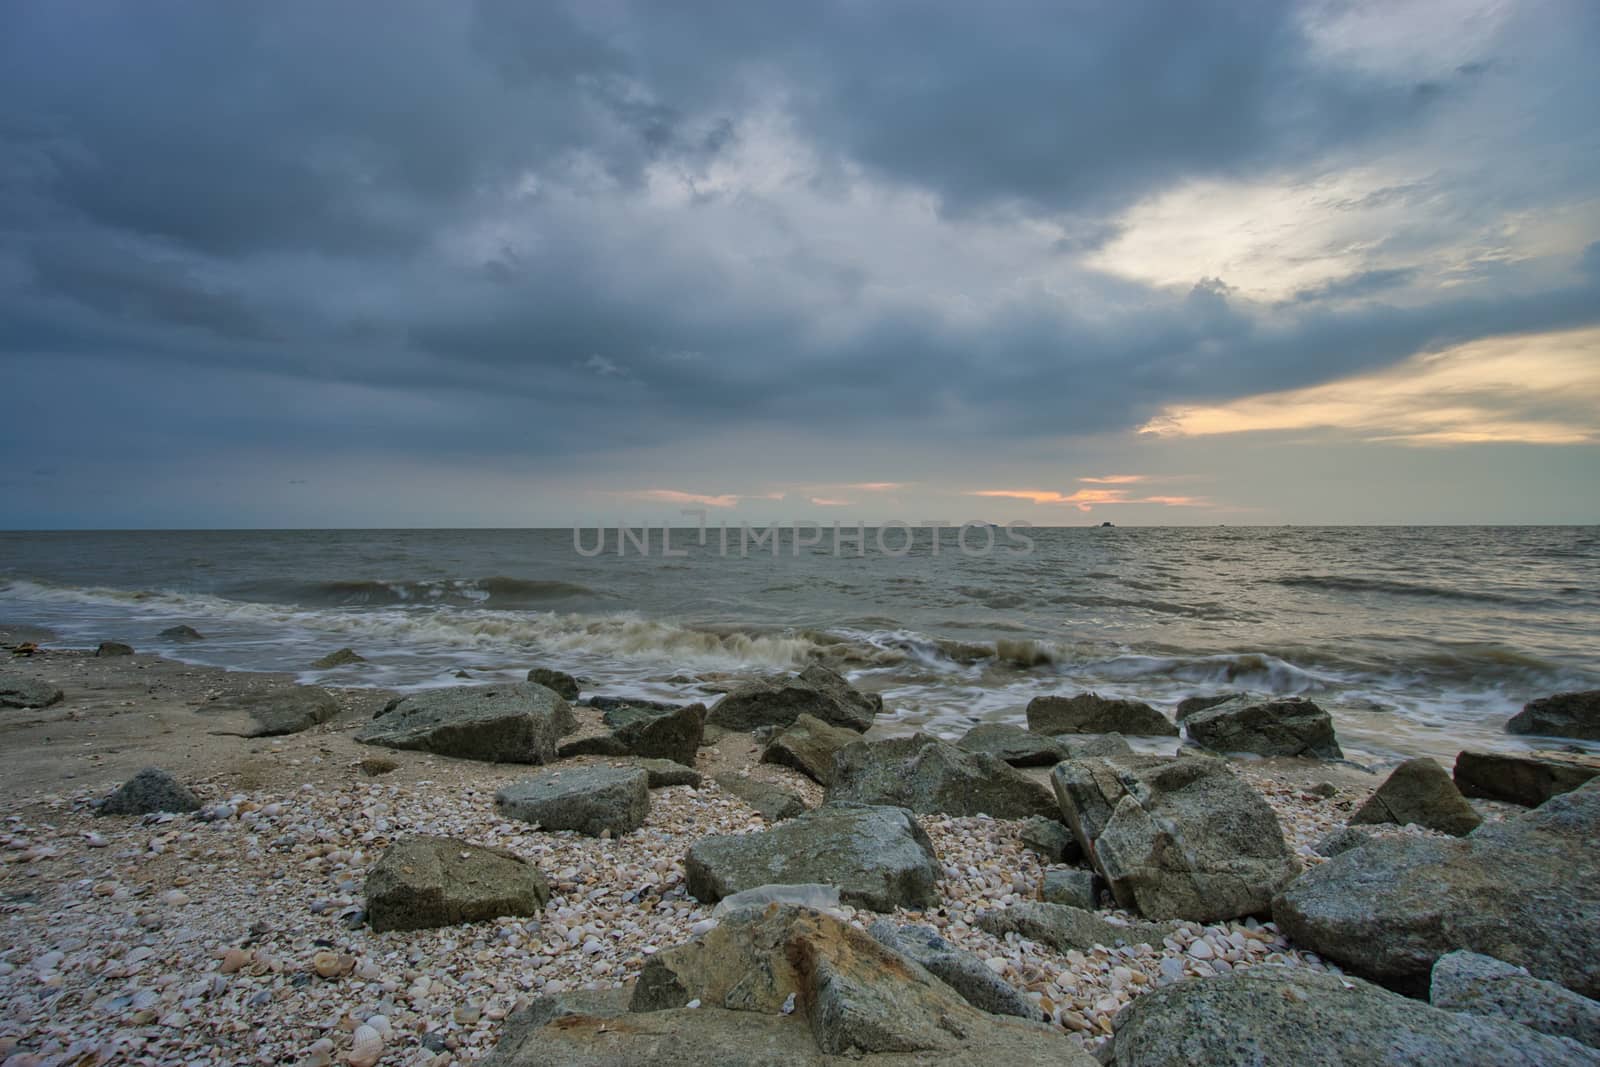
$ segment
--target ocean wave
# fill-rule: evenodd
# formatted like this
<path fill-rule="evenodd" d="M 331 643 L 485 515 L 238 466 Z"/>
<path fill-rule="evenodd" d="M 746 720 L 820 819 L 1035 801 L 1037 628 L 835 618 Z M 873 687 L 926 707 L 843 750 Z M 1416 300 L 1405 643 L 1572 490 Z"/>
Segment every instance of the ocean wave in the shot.
<path fill-rule="evenodd" d="M 1096 676 L 1124 681 L 1161 677 L 1195 684 L 1224 685 L 1242 689 L 1280 694 L 1296 694 L 1316 691 L 1327 687 L 1333 679 L 1321 673 L 1263 652 L 1247 652 L 1196 656 L 1170 656 L 1126 655 L 1089 665 L 1086 669 Z"/>
<path fill-rule="evenodd" d="M 556 580 L 525 579 L 498 575 L 471 579 L 398 580 L 348 579 L 308 582 L 258 582 L 232 587 L 226 591 L 234 597 L 316 607 L 406 605 L 479 606 L 508 609 L 534 607 L 560 600 L 607 595 L 600 591 L 578 583 Z"/>
<path fill-rule="evenodd" d="M 1522 604 L 1539 603 L 1522 597 L 1483 591 L 1476 591 L 1386 579 L 1331 575 L 1293 575 L 1270 579 L 1270 583 L 1284 586 L 1356 593 L 1381 593 L 1387 595 L 1508 604 Z"/>

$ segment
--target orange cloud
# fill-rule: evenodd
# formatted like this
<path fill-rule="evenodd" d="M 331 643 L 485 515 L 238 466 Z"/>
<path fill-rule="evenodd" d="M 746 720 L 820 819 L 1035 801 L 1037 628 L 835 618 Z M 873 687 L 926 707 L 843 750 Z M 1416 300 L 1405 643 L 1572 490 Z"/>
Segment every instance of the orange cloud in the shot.
<path fill-rule="evenodd" d="M 866 482 L 842 485 L 841 488 L 877 492 L 885 492 L 898 490 L 903 488 L 910 483 L 888 482 Z"/>
<path fill-rule="evenodd" d="M 837 507 L 850 506 L 852 502 L 847 500 L 821 497 L 811 497 L 809 502 L 813 505 L 827 507 Z"/>
<path fill-rule="evenodd" d="M 646 489 L 623 492 L 619 495 L 635 498 L 682 504 L 696 504 L 708 507 L 723 508 L 731 508 L 736 506 L 741 497 L 735 494 L 706 495 L 667 489 Z"/>
<path fill-rule="evenodd" d="M 975 490 L 971 495 L 996 498 L 1006 498 L 1026 500 L 1036 504 L 1070 505 L 1086 512 L 1099 505 L 1153 504 L 1178 507 L 1209 506 L 1210 502 L 1204 498 L 1180 496 L 1156 496 L 1134 497 L 1129 495 L 1130 491 L 1122 489 L 1081 489 L 1069 494 L 1045 490 L 1016 489 L 1012 490 Z"/>
<path fill-rule="evenodd" d="M 1078 479 L 1081 483 L 1115 485 L 1136 483 L 1146 481 L 1146 476 L 1140 475 L 1108 475 L 1101 477 L 1085 477 Z"/>

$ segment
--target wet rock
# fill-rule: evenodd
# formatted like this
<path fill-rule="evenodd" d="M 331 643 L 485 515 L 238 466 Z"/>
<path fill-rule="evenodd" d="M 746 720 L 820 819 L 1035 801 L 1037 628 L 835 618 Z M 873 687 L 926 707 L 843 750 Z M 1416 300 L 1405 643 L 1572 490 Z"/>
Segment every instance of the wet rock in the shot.
<path fill-rule="evenodd" d="M 1461 794 L 1447 772 L 1430 758 L 1417 758 L 1402 763 L 1349 820 L 1352 825 L 1392 823 L 1403 825 L 1413 824 L 1457 836 L 1468 834 L 1482 822 L 1481 818 Z"/>
<path fill-rule="evenodd" d="M 639 759 L 634 764 L 646 772 L 649 788 L 654 789 L 674 786 L 685 785 L 697 788 L 702 784 L 703 777 L 697 770 L 671 760 L 663 759 Z"/>
<path fill-rule="evenodd" d="M 1082 849 L 1072 831 L 1056 817 L 1033 816 L 1025 820 L 1019 831 L 1020 840 L 1024 847 L 1038 854 L 1044 862 L 1051 864 L 1078 863 L 1083 857 Z"/>
<path fill-rule="evenodd" d="M 312 662 L 312 669 L 325 670 L 350 665 L 365 663 L 366 659 L 350 647 L 343 647 L 335 651 L 327 654 Z"/>
<path fill-rule="evenodd" d="M 1056 807 L 1047 788 L 993 755 L 969 752 L 921 733 L 908 738 L 856 742 L 840 750 L 835 757 L 834 781 L 827 790 L 827 799 L 906 807 L 918 813 L 944 813 L 961 816 L 986 814 L 996 818 L 1017 819 L 1035 815 L 1054 816 Z"/>
<path fill-rule="evenodd" d="M 1148 756 L 1105 757 L 1063 762 L 1052 773 L 1052 783 L 1065 820 L 1094 867 L 1105 879 L 1119 905 L 1152 918 L 1180 918 L 1209 922 L 1264 912 L 1277 891 L 1299 871 L 1299 864 L 1289 849 L 1273 809 L 1220 758 L 1186 752 L 1173 759 Z"/>
<path fill-rule="evenodd" d="M 1099 756 L 1109 756 L 1130 755 L 1134 753 L 1133 748 L 1122 734 L 1113 732 L 1099 735 L 1059 735 L 1054 739 L 1066 748 L 1068 759 L 1080 759 Z"/>
<path fill-rule="evenodd" d="M 870 926 L 869 933 L 877 942 L 914 961 L 952 989 L 970 1004 L 988 1013 L 1037 1020 L 1042 1016 L 1039 1008 L 1010 984 L 993 972 L 977 954 L 957 947 L 942 937 L 934 927 L 926 925 L 898 925 L 890 919 L 879 919 Z"/>
<path fill-rule="evenodd" d="M 1293 697 L 1260 702 L 1241 697 L 1192 712 L 1184 720 L 1184 728 L 1191 740 L 1204 747 L 1218 752 L 1328 759 L 1343 758 L 1329 714 L 1311 701 Z"/>
<path fill-rule="evenodd" d="M 570 702 L 575 702 L 579 699 L 580 688 L 577 679 L 565 672 L 546 668 L 531 668 L 526 675 L 527 681 L 545 686 Z"/>
<path fill-rule="evenodd" d="M 197 811 L 201 808 L 201 801 L 191 790 L 166 771 L 155 767 L 148 767 L 143 769 L 103 801 L 96 812 L 101 815 L 139 815 L 164 812 L 182 813 Z"/>
<path fill-rule="evenodd" d="M 1575 739 L 1600 740 L 1600 690 L 1562 693 L 1532 701 L 1508 721 L 1505 728 L 1509 734 L 1535 734 Z"/>
<path fill-rule="evenodd" d="M 1072 756 L 1067 746 L 1051 737 L 1035 733 L 1017 726 L 1008 724 L 981 724 L 974 727 L 956 742 L 956 746 L 968 751 L 992 755 L 1013 766 L 1050 766 Z"/>
<path fill-rule="evenodd" d="M 188 641 L 205 640 L 204 635 L 189 625 L 181 624 L 161 630 L 158 636 L 169 640 Z"/>
<path fill-rule="evenodd" d="M 564 758 L 583 754 L 631 756 L 670 760 L 687 766 L 693 764 L 701 742 L 706 712 L 704 704 L 693 704 L 664 710 L 625 704 L 611 706 L 604 711 L 602 720 L 610 733 L 565 742 L 558 747 L 559 755 Z"/>
<path fill-rule="evenodd" d="M 247 737 L 264 737 L 283 736 L 300 732 L 330 720 L 338 714 L 340 705 L 332 693 L 318 686 L 284 686 L 222 700 L 203 706 L 200 710 L 206 714 L 242 712 L 249 716 L 250 725 L 237 732 Z"/>
<path fill-rule="evenodd" d="M 620 707 L 642 708 L 659 711 L 672 711 L 681 708 L 683 704 L 632 697 L 616 697 L 595 695 L 585 699 L 585 703 L 589 706 L 604 711 Z"/>
<path fill-rule="evenodd" d="M 1456 758 L 1452 778 L 1463 796 L 1498 800 L 1534 808 L 1553 796 L 1568 792 L 1600 774 L 1600 758 L 1539 753 L 1529 755 L 1462 751 Z"/>
<path fill-rule="evenodd" d="M 714 778 L 718 786 L 753 807 L 768 823 L 793 818 L 806 812 L 807 808 L 801 797 L 791 791 L 770 783 L 738 774 L 724 774 Z"/>
<path fill-rule="evenodd" d="M 1071 697 L 1053 695 L 1036 697 L 1026 707 L 1028 729 L 1043 734 L 1096 734 L 1115 733 L 1138 736 L 1178 736 L 1177 727 L 1149 705 L 1139 701 L 1107 698 L 1087 691 Z"/>
<path fill-rule="evenodd" d="M 1070 868 L 1071 869 L 1046 871 L 1041 882 L 1039 893 L 1041 900 L 1047 903 L 1074 907 L 1091 911 L 1098 907 L 1102 882 L 1094 872 L 1086 869 Z"/>
<path fill-rule="evenodd" d="M 865 694 L 853 688 L 839 674 L 814 664 L 795 676 L 764 679 L 739 686 L 723 697 L 711 710 L 708 721 L 724 728 L 747 731 L 766 725 L 788 726 L 804 713 L 829 724 L 864 732 L 869 728 L 883 703 L 876 694 Z"/>
<path fill-rule="evenodd" d="M 705 837 L 689 848 L 685 861 L 689 894 L 704 903 L 713 903 L 732 893 L 773 883 L 819 883 L 837 886 L 845 903 L 880 911 L 892 911 L 897 906 L 918 909 L 939 903 L 936 881 L 942 875 L 930 840 L 905 809 L 851 804 L 829 804 L 758 833 Z"/>
<path fill-rule="evenodd" d="M 112 641 L 105 641 L 100 643 L 96 650 L 95 655 L 100 658 L 127 656 L 132 656 L 135 652 L 133 647 L 124 643 Z"/>
<path fill-rule="evenodd" d="M 650 807 L 647 772 L 639 769 L 590 766 L 549 770 L 500 788 L 494 801 L 498 810 L 507 817 L 538 824 L 544 830 L 572 830 L 594 837 L 607 832 L 616 837 L 642 826 Z"/>
<path fill-rule="evenodd" d="M 1247 694 L 1239 692 L 1226 692 L 1217 694 L 1201 695 L 1192 695 L 1181 700 L 1176 707 L 1175 716 L 1177 723 L 1183 723 L 1190 715 L 1236 699 L 1246 698 Z"/>
<path fill-rule="evenodd" d="M 1341 1067 L 1352 1064 L 1482 1067 L 1537 1063 L 1547 1067 L 1592 1064 L 1595 1060 L 1583 1046 L 1518 1026 L 1440 1010 L 1361 981 L 1322 973 L 1268 966 L 1241 970 L 1216 977 L 1179 982 L 1138 997 L 1120 1017 L 1109 1061 L 1119 1067 L 1250 1067 L 1284 1064 L 1299 1067 Z"/>
<path fill-rule="evenodd" d="M 1346 826 L 1323 835 L 1313 846 L 1314 851 L 1321 856 L 1329 858 L 1340 855 L 1355 848 L 1360 848 L 1375 838 L 1372 834 L 1354 827 Z"/>
<path fill-rule="evenodd" d="M 1461 948 L 1490 955 L 1593 998 L 1600 991 L 1600 863 L 1600 782 L 1600 778 L 1516 817 L 1483 826 L 1464 838 L 1384 838 L 1333 858 L 1300 876 L 1273 900 L 1273 919 L 1293 941 L 1364 975 L 1411 991 L 1422 988 L 1437 957 Z"/>
<path fill-rule="evenodd" d="M 846 746 L 860 740 L 860 734 L 848 728 L 831 725 L 809 714 L 802 714 L 766 745 L 761 757 L 761 762 L 787 766 L 799 771 L 821 784 L 828 785 L 833 779 L 835 753 Z"/>
<path fill-rule="evenodd" d="M 63 691 L 58 687 L 46 682 L 13 674 L 0 675 L 0 708 L 40 709 L 51 706 L 63 700 Z"/>
<path fill-rule="evenodd" d="M 390 846 L 366 878 L 366 914 L 374 931 L 421 929 L 535 914 L 547 903 L 550 893 L 546 880 L 535 866 L 513 853 L 441 837 L 421 836 L 402 839 Z"/>
<path fill-rule="evenodd" d="M 1546 1034 L 1572 1039 L 1594 1048 L 1600 1048 L 1600 1002 L 1581 996 L 1557 984 L 1532 977 L 1527 970 L 1478 953 L 1459 951 L 1443 955 L 1435 964 L 1431 973 L 1430 1000 L 1434 1007 L 1517 1023 Z"/>
<path fill-rule="evenodd" d="M 1112 947 L 1119 945 L 1158 945 L 1176 929 L 1175 924 L 1138 922 L 1124 925 L 1110 922 L 1089 910 L 1052 903 L 1024 902 L 983 912 L 977 919 L 978 927 L 998 937 L 1011 933 L 1049 946 L 1059 952 L 1073 950 L 1086 951 L 1097 945 Z"/>
<path fill-rule="evenodd" d="M 358 732 L 354 739 L 361 743 L 492 762 L 545 763 L 555 759 L 558 739 L 577 727 L 568 702 L 547 688 L 530 682 L 505 685 L 468 686 L 426 691 L 405 697 Z"/>

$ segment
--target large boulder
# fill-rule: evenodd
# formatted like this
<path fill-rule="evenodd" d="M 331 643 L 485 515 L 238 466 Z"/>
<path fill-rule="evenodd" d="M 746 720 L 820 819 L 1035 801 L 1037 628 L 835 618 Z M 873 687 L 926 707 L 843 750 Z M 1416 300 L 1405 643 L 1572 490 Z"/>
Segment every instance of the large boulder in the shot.
<path fill-rule="evenodd" d="M 1466 949 L 1493 956 L 1593 998 L 1600 991 L 1600 848 L 1600 783 L 1600 778 L 1509 820 L 1482 826 L 1465 838 L 1379 838 L 1313 868 L 1284 889 L 1273 901 L 1273 918 L 1293 941 L 1368 977 L 1409 990 L 1422 988 L 1436 959 L 1450 951 Z"/>
<path fill-rule="evenodd" d="M 849 728 L 831 725 L 809 714 L 800 714 L 791 725 L 776 736 L 766 746 L 761 757 L 762 762 L 792 767 L 823 785 L 829 785 L 833 779 L 835 753 L 844 747 L 859 740 L 860 734 Z"/>
<path fill-rule="evenodd" d="M 1035 1019 L 1040 1018 L 1040 1009 L 1013 986 L 1000 977 L 975 953 L 958 948 L 942 937 L 934 927 L 920 924 L 900 926 L 888 919 L 878 919 L 870 926 L 869 932 L 875 940 L 919 964 L 958 993 L 969 1003 L 989 1013 Z"/>
<path fill-rule="evenodd" d="M 530 682 L 429 690 L 405 697 L 355 734 L 358 742 L 398 749 L 410 749 L 490 762 L 547 763 L 556 758 L 558 739 L 577 728 L 569 703 L 548 688 Z"/>
<path fill-rule="evenodd" d="M 1329 759 L 1342 758 L 1329 714 L 1310 700 L 1295 697 L 1259 702 L 1241 697 L 1193 712 L 1184 719 L 1183 725 L 1190 739 L 1201 746 L 1219 752 Z"/>
<path fill-rule="evenodd" d="M 365 887 L 367 919 L 375 931 L 423 929 L 537 913 L 551 896 L 545 878 L 530 862 L 512 853 L 443 837 L 417 836 L 399 840 L 390 846 L 367 876 Z"/>
<path fill-rule="evenodd" d="M 320 670 L 334 669 L 343 666 L 365 663 L 366 659 L 350 647 L 342 647 L 319 658 L 311 663 L 312 668 Z"/>
<path fill-rule="evenodd" d="M 1013 933 L 1024 939 L 1042 943 L 1061 953 L 1073 950 L 1086 951 L 1097 945 L 1112 947 L 1120 945 L 1159 945 L 1177 929 L 1174 924 L 1137 922 L 1126 924 L 1113 923 L 1092 911 L 1072 906 L 1045 902 L 1023 902 L 982 912 L 977 919 L 978 927 L 998 937 Z"/>
<path fill-rule="evenodd" d="M 1045 871 L 1039 887 L 1039 897 L 1042 902 L 1090 910 L 1096 909 L 1099 905 L 1103 882 L 1094 871 L 1078 868 Z"/>
<path fill-rule="evenodd" d="M 920 909 L 938 904 L 937 880 L 942 874 L 930 840 L 909 812 L 899 808 L 839 803 L 825 806 L 756 833 L 705 837 L 689 848 L 685 861 L 688 892 L 703 903 L 713 903 L 733 893 L 773 883 L 817 883 L 837 886 L 845 903 L 885 912 L 901 907 Z"/>
<path fill-rule="evenodd" d="M 571 830 L 591 836 L 626 834 L 642 825 L 650 809 L 648 772 L 640 768 L 590 766 L 547 770 L 500 788 L 495 797 L 496 808 L 507 817 L 537 824 L 546 831 Z"/>
<path fill-rule="evenodd" d="M 750 805 L 768 822 L 776 822 L 803 814 L 807 809 L 804 801 L 798 794 L 775 784 L 739 774 L 729 773 L 716 776 L 715 781 L 720 788 Z"/>
<path fill-rule="evenodd" d="M 1507 732 L 1515 734 L 1535 734 L 1575 739 L 1600 740 L 1600 690 L 1561 693 L 1532 701 L 1508 721 L 1505 728 Z"/>
<path fill-rule="evenodd" d="M 1119 905 L 1157 919 L 1179 918 L 1210 922 L 1266 911 L 1274 894 L 1300 870 L 1286 843 L 1275 813 L 1260 794 L 1237 776 L 1222 758 L 1185 752 L 1175 758 L 1128 756 L 1067 761 L 1055 767 L 1051 777 L 1061 812 L 1093 866 L 1103 875 Z"/>
<path fill-rule="evenodd" d="M 697 703 L 664 710 L 625 704 L 609 707 L 601 715 L 609 733 L 566 741 L 557 748 L 561 758 L 588 754 L 668 759 L 688 766 L 694 764 L 704 729 L 706 706 Z"/>
<path fill-rule="evenodd" d="M 703 778 L 699 772 L 691 767 L 667 759 L 640 759 L 634 761 L 634 765 L 647 772 L 648 788 L 653 789 L 684 785 L 697 788 L 702 784 Z"/>
<path fill-rule="evenodd" d="M 1083 855 L 1081 847 L 1070 829 L 1056 817 L 1032 816 L 1025 820 L 1019 830 L 1019 838 L 1023 846 L 1036 854 L 1047 864 L 1074 864 L 1080 861 Z"/>
<path fill-rule="evenodd" d="M 125 643 L 113 641 L 103 641 L 96 648 L 95 657 L 102 658 L 128 656 L 134 655 L 135 651 L 133 647 Z"/>
<path fill-rule="evenodd" d="M 1412 824 L 1460 837 L 1474 830 L 1483 821 L 1440 765 L 1424 756 L 1401 763 L 1349 820 L 1351 825 L 1389 824 Z"/>
<path fill-rule="evenodd" d="M 187 787 L 166 771 L 155 767 L 148 767 L 141 770 L 104 800 L 97 809 L 99 815 L 140 815 L 158 813 L 183 813 L 197 811 L 202 806 L 199 798 Z"/>
<path fill-rule="evenodd" d="M 1138 997 L 1120 1015 L 1109 1061 L 1119 1067 L 1225 1067 L 1387 1065 L 1394 1067 L 1503 1067 L 1508 1064 L 1539 1064 L 1543 1067 L 1574 1067 L 1596 1063 L 1590 1051 L 1577 1043 L 1541 1034 L 1518 1025 L 1449 1012 L 1395 994 L 1365 982 L 1325 973 L 1268 966 L 1213 977 L 1179 982 Z"/>
<path fill-rule="evenodd" d="M 992 755 L 1013 766 L 1052 766 L 1063 759 L 1072 758 L 1072 754 L 1066 745 L 1052 737 L 1035 733 L 1012 724 L 980 724 L 972 728 L 954 744 L 967 751 Z"/>
<path fill-rule="evenodd" d="M 942 813 L 960 816 L 984 814 L 997 818 L 1020 819 L 1035 815 L 1054 816 L 1056 807 L 1047 788 L 993 755 L 966 751 L 922 733 L 910 737 L 876 741 L 859 741 L 840 750 L 836 756 L 834 780 L 827 790 L 827 799 L 904 807 L 918 813 Z"/>
<path fill-rule="evenodd" d="M 54 705 L 63 699 L 63 692 L 59 687 L 43 681 L 14 674 L 2 674 L 0 678 L 0 708 L 40 709 Z"/>
<path fill-rule="evenodd" d="M 1178 736 L 1178 728 L 1150 705 L 1135 700 L 1104 698 L 1090 691 L 1070 697 L 1056 695 L 1040 696 L 1032 699 L 1026 709 L 1028 729 L 1041 734 L 1092 734 L 1117 733 L 1136 736 Z"/>
<path fill-rule="evenodd" d="M 1225 692 L 1216 694 L 1200 695 L 1193 695 L 1180 700 L 1175 709 L 1175 720 L 1181 724 L 1191 715 L 1208 708 L 1240 698 L 1245 698 L 1247 694 L 1236 692 Z"/>
<path fill-rule="evenodd" d="M 499 1045 L 485 1062 L 492 1067 L 570 1067 L 648 1063 L 660 1067 L 764 1067 L 768 1064 L 813 1065 L 855 1063 L 893 1067 L 931 1064 L 982 1067 L 998 1062 L 1096 1067 L 1096 1060 L 1042 1025 L 981 1011 L 915 961 L 831 916 L 802 907 L 775 905 L 767 909 L 737 913 L 694 942 L 654 954 L 631 994 L 570 994 L 540 1000 L 508 1020 Z"/>
<path fill-rule="evenodd" d="M 531 668 L 525 677 L 527 681 L 545 686 L 570 702 L 577 702 L 580 692 L 579 682 L 570 674 L 557 670 L 546 668 Z"/>
<path fill-rule="evenodd" d="M 1507 1020 L 1547 1034 L 1569 1038 L 1600 1049 L 1600 1002 L 1581 996 L 1555 983 L 1532 977 L 1527 970 L 1488 956 L 1463 950 L 1444 955 L 1435 963 L 1431 975 L 1429 999 L 1436 1008 Z"/>
<path fill-rule="evenodd" d="M 788 726 L 804 713 L 826 723 L 859 731 L 867 730 L 883 704 L 880 696 L 859 692 L 837 673 L 817 665 L 811 665 L 797 675 L 764 679 L 744 684 L 725 695 L 710 711 L 708 722 L 729 729 L 746 731 L 765 726 Z"/>
<path fill-rule="evenodd" d="M 1553 753 L 1517 754 L 1462 751 L 1456 756 L 1452 778 L 1463 796 L 1506 801 L 1528 807 L 1536 807 L 1555 795 L 1571 791 L 1600 774 L 1600 758 L 1562 755 Z"/>
<path fill-rule="evenodd" d="M 184 641 L 191 641 L 204 640 L 205 636 L 194 628 L 186 624 L 179 624 L 159 631 L 158 636 L 171 640 Z"/>
<path fill-rule="evenodd" d="M 338 714 L 340 707 L 338 700 L 330 691 L 321 687 L 296 685 L 274 688 L 208 703 L 200 709 L 206 714 L 242 713 L 249 718 L 223 732 L 236 732 L 247 737 L 273 737 L 297 733 L 330 720 Z"/>

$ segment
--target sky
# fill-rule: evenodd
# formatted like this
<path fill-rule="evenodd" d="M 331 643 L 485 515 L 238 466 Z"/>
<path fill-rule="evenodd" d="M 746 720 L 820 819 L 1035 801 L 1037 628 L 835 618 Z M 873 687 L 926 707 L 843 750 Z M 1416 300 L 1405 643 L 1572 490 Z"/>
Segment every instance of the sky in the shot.
<path fill-rule="evenodd" d="M 1311 0 L 1307 2 L 644 2 L 65 2 L 0 6 L 0 528 L 530 526 L 712 519 L 1163 524 L 1600 522 L 1600 9 L 1590 0 Z"/>

